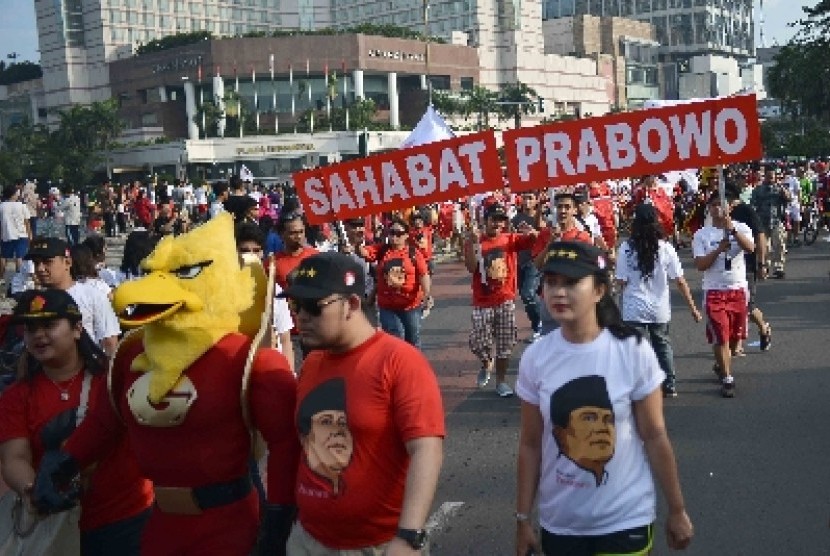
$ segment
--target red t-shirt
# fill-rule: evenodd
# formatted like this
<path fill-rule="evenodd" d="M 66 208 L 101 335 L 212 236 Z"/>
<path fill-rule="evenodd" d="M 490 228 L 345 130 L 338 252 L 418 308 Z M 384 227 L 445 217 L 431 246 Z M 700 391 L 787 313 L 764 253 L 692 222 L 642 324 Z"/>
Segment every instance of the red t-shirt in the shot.
<path fill-rule="evenodd" d="M 324 351 L 312 351 L 304 361 L 298 384 L 298 402 L 295 417 L 304 452 L 298 471 L 296 498 L 301 525 L 316 539 L 331 549 L 348 550 L 377 545 L 390 541 L 395 536 L 402 507 L 409 457 L 404 443 L 417 438 L 446 436 L 441 395 L 433 369 L 420 351 L 412 346 L 383 332 L 378 332 L 362 344 L 349 352 L 336 354 Z M 330 394 L 331 389 L 317 387 L 333 379 L 344 386 L 345 400 Z M 311 425 L 302 415 L 311 416 Z M 328 427 L 324 420 L 328 413 Z"/>
<path fill-rule="evenodd" d="M 432 226 L 426 225 L 420 229 L 412 228 L 410 230 L 410 243 L 420 250 L 423 255 L 425 260 L 429 261 L 433 256 L 433 239 L 434 231 Z"/>
<path fill-rule="evenodd" d="M 291 272 L 294 271 L 302 260 L 320 252 L 313 247 L 305 246 L 298 255 L 289 254 L 282 251 L 276 252 L 273 256 L 275 263 L 275 278 L 277 283 L 284 289 L 288 288 L 288 283 Z"/>
<path fill-rule="evenodd" d="M 152 504 L 153 494 L 151 483 L 142 477 L 126 437 L 122 437 L 102 454 L 97 466 L 91 473 L 88 484 L 80 500 L 82 511 L 79 525 L 81 530 L 87 531 L 131 517 L 143 511 Z M 30 381 L 19 381 L 5 390 L 0 398 L 0 443 L 13 439 L 28 438 L 32 452 L 34 469 L 38 468 L 44 452 L 41 436 L 42 428 L 59 414 L 79 406 L 83 376 L 76 377 L 75 381 L 59 383 L 63 389 L 68 389 L 69 400 L 61 401 L 59 389 L 44 375 L 39 373 Z M 101 405 L 109 406 L 105 375 L 97 375 L 91 380 L 87 416 Z"/>
<path fill-rule="evenodd" d="M 400 249 L 388 249 L 383 255 L 382 261 L 376 259 L 386 247 L 382 245 L 367 246 L 367 261 L 372 262 L 377 261 L 377 274 L 376 278 L 377 292 L 377 302 L 379 307 L 392 310 L 410 310 L 420 305 L 423 299 L 423 292 L 420 285 L 420 278 L 428 274 L 427 264 L 421 252 L 416 248 L 411 249 L 409 244 Z"/>
<path fill-rule="evenodd" d="M 540 231 L 531 250 L 531 255 L 534 259 L 543 251 L 547 249 L 552 240 L 553 229 L 549 227 L 543 227 Z M 574 227 L 567 230 L 562 233 L 560 241 L 575 241 L 594 244 L 591 234 L 587 231 Z"/>
<path fill-rule="evenodd" d="M 243 420 L 241 401 L 241 382 L 250 343 L 246 336 L 233 332 L 224 337 L 191 365 L 184 373 L 194 385 L 197 396 L 180 425 L 169 427 L 151 427 L 140 424 L 129 408 L 126 395 L 130 387 L 142 374 L 130 370 L 131 362 L 144 350 L 141 341 L 135 340 L 121 344 L 113 366 L 113 396 L 118 402 L 118 415 L 112 408 L 106 388 L 100 389 L 98 402 L 66 444 L 65 449 L 84 465 L 100 460 L 103 446 L 129 436 L 140 470 L 158 486 L 192 488 L 233 480 L 247 475 L 251 450 L 251 435 Z M 262 434 L 269 448 L 267 496 L 270 503 L 293 504 L 293 488 L 299 449 L 292 425 L 292 413 L 296 398 L 296 382 L 285 358 L 274 349 L 260 349 L 255 357 L 249 385 L 249 404 L 253 424 Z"/>
<path fill-rule="evenodd" d="M 489 237 L 485 234 L 481 234 L 479 238 L 486 276 L 486 283 L 482 283 L 480 265 L 477 266 L 472 278 L 473 294 L 473 305 L 477 307 L 493 307 L 514 299 L 517 291 L 517 252 L 531 248 L 535 241 L 534 236 L 511 233 L 502 233 L 494 238 Z"/>

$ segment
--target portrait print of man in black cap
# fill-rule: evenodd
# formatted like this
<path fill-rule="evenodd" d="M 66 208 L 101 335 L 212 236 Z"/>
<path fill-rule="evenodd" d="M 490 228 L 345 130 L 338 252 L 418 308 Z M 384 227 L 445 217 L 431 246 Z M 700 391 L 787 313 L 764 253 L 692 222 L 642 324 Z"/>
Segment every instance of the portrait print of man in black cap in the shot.
<path fill-rule="evenodd" d="M 297 417 L 300 436 L 308 467 L 316 474 L 330 482 L 335 495 L 342 493 L 344 487 L 341 475 L 350 463 L 353 453 L 353 437 L 348 427 L 346 408 L 345 380 L 341 377 L 332 379 L 322 383 L 309 393 L 300 404 Z"/>
<path fill-rule="evenodd" d="M 597 486 L 604 484 L 606 477 L 605 466 L 614 455 L 616 440 L 615 417 L 608 393 L 605 379 L 601 376 L 591 375 L 571 380 L 556 390 L 550 398 L 550 412 L 554 436 L 561 455 L 565 456 L 580 468 L 593 474 Z"/>

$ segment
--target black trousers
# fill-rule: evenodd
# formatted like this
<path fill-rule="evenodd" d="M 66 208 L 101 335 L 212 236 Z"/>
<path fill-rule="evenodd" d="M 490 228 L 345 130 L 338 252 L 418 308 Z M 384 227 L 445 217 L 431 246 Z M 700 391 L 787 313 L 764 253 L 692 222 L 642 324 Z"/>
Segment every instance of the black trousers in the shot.
<path fill-rule="evenodd" d="M 82 532 L 81 537 L 81 556 L 140 556 L 141 536 L 144 526 L 151 513 L 151 509 L 149 508 L 135 516 L 106 525 L 93 530 Z"/>

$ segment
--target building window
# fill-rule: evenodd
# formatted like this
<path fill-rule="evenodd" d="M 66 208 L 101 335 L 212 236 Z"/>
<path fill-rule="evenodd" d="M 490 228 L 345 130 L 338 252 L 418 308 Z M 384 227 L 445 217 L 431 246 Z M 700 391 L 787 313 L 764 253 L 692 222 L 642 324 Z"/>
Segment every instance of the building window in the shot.
<path fill-rule="evenodd" d="M 472 90 L 474 87 L 474 77 L 460 77 L 460 88 L 463 90 Z"/>

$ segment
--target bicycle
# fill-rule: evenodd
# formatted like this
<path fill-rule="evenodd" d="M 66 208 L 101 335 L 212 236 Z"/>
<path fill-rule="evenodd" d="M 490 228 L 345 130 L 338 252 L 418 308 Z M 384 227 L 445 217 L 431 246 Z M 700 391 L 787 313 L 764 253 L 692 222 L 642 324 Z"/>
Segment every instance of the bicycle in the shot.
<path fill-rule="evenodd" d="M 818 199 L 814 197 L 807 206 L 802 219 L 804 245 L 812 245 L 818 237 L 822 222 L 821 213 L 819 206 Z"/>

